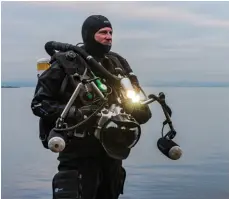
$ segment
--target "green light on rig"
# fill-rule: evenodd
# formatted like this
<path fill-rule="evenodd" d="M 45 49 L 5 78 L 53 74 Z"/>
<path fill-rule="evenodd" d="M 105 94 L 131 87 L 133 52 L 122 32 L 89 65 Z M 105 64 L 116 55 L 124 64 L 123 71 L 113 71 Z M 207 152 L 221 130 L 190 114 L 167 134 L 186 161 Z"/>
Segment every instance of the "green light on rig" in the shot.
<path fill-rule="evenodd" d="M 103 92 L 107 92 L 107 86 L 104 84 L 98 79 L 97 78 L 96 83 L 99 89 Z"/>
<path fill-rule="evenodd" d="M 87 93 L 87 96 L 90 100 L 94 98 L 93 97 L 92 93 Z"/>

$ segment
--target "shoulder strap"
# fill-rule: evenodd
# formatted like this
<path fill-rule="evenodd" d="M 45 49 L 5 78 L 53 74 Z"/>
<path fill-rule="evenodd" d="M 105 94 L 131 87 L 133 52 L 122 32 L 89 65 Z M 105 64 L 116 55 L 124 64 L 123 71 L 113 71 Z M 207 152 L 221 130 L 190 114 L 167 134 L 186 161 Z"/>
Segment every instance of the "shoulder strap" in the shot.
<path fill-rule="evenodd" d="M 67 51 L 69 52 L 57 52 L 54 59 L 55 59 L 63 69 L 66 74 L 61 86 L 59 94 L 62 95 L 65 91 L 67 85 L 69 81 L 71 75 L 77 73 L 80 75 L 82 75 L 84 73 L 86 66 L 87 68 L 86 63 L 79 55 L 72 51 Z M 73 82 L 71 81 L 70 81 L 71 83 Z"/>
<path fill-rule="evenodd" d="M 112 60 L 117 63 L 118 61 L 120 66 L 121 63 L 122 69 L 124 69 L 125 73 L 128 74 L 132 72 L 133 72 L 127 61 L 127 60 L 117 53 L 110 51 L 106 56 L 108 57 Z"/>
<path fill-rule="evenodd" d="M 79 56 L 75 53 L 73 51 L 70 51 L 66 52 L 57 52 L 55 55 L 55 59 L 63 69 L 64 71 L 67 75 L 71 75 L 77 72 L 78 72 L 79 68 L 81 68 L 82 65 L 77 63 L 79 58 Z"/>
<path fill-rule="evenodd" d="M 65 77 L 61 85 L 61 87 L 59 91 L 59 95 L 62 96 L 64 93 L 66 89 L 68 81 L 68 75 L 65 75 Z"/>

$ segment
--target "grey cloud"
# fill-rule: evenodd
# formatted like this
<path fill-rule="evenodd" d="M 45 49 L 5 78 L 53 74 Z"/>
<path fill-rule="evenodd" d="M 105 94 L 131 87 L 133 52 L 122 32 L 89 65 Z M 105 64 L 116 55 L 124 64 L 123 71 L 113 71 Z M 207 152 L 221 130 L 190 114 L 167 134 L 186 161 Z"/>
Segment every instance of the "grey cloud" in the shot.
<path fill-rule="evenodd" d="M 207 1 L 209 2 L 203 1 L 199 2 L 191 1 L 186 1 L 182 2 L 158 2 L 157 1 L 158 5 L 165 6 L 173 7 L 177 8 L 184 9 L 188 10 L 193 13 L 207 16 L 211 18 L 223 19 L 228 20 L 229 18 L 229 11 L 228 13 L 229 2 L 223 1 Z"/>
<path fill-rule="evenodd" d="M 101 13 L 107 16 L 111 20 L 114 27 L 114 39 L 113 50 L 125 56 L 140 77 L 141 81 L 146 84 L 151 81 L 157 79 L 180 80 L 186 79 L 193 80 L 220 80 L 224 81 L 228 79 L 229 71 L 228 66 L 229 36 L 229 17 L 222 17 L 219 10 L 212 12 L 206 9 L 202 14 L 198 9 L 198 5 L 210 5 L 211 8 L 213 4 L 194 2 L 190 4 L 179 2 L 174 3 L 170 2 L 121 2 L 95 3 L 81 2 L 4 2 L 2 5 L 2 71 L 3 79 L 36 79 L 36 59 L 43 57 L 48 57 L 43 48 L 46 41 L 55 40 L 74 44 L 81 41 L 81 35 L 80 31 L 83 20 L 89 15 L 93 13 Z M 220 7 L 226 7 L 219 3 Z"/>
<path fill-rule="evenodd" d="M 145 3 L 147 2 L 111 2 L 107 3 L 101 2 L 68 2 L 34 2 L 35 5 L 38 5 L 47 7 L 66 8 L 64 9 L 74 10 L 80 13 L 85 12 L 85 18 L 89 14 L 93 14 L 102 12 L 102 13 L 110 15 L 116 18 L 120 18 L 124 20 L 130 19 L 130 17 L 140 18 L 147 20 L 163 20 L 176 21 L 190 23 L 194 25 L 204 26 L 215 27 L 229 28 L 229 18 L 225 19 L 218 19 L 208 14 L 202 14 L 188 11 L 188 7 L 180 6 L 175 2 L 176 7 L 171 3 L 166 4 L 162 4 L 155 2 Z M 225 6 L 229 8 L 229 4 L 222 5 L 220 8 L 224 7 L 225 11 L 226 10 Z M 209 7 L 207 3 L 205 3 L 205 7 Z M 197 6 L 194 8 L 198 8 Z M 33 4 L 33 2 L 30 3 Z M 195 4 L 198 5 L 198 3 Z"/>

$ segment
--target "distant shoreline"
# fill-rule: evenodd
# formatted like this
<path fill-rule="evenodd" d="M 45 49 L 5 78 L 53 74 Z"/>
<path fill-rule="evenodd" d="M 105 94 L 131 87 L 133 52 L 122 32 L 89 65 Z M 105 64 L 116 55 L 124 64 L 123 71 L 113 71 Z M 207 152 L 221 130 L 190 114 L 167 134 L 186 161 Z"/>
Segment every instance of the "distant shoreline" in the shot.
<path fill-rule="evenodd" d="M 22 87 L 16 86 L 1 86 L 1 88 L 20 88 Z"/>
<path fill-rule="evenodd" d="M 141 86 L 142 88 L 147 87 L 153 87 L 157 88 L 155 87 L 161 88 L 159 87 L 168 88 L 228 88 L 229 86 L 227 85 L 223 86 L 219 85 L 214 85 L 210 86 L 200 85 L 199 86 L 195 85 L 191 86 L 193 85 L 187 86 L 189 85 L 179 85 L 181 86 L 177 85 L 143 85 Z M 37 86 L 1 86 L 1 88 L 34 88 Z"/>
<path fill-rule="evenodd" d="M 192 87 L 204 87 L 208 88 L 217 87 L 225 87 L 223 88 L 229 87 L 229 82 L 191 82 L 187 81 L 169 82 L 164 82 L 156 81 L 154 82 L 148 82 L 150 83 L 141 84 L 142 87 Z M 34 82 L 20 82 L 14 81 L 16 82 L 2 82 L 2 88 L 14 88 L 31 87 L 36 87 L 36 83 Z"/>

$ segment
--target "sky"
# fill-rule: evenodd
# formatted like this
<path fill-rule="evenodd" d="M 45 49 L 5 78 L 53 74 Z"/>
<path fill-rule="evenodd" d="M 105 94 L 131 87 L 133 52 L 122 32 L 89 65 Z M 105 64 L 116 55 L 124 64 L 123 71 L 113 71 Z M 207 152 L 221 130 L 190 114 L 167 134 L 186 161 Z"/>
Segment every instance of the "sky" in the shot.
<path fill-rule="evenodd" d="M 158 81 L 174 82 L 181 81 L 212 81 L 229 82 L 229 2 L 135 2 L 34 2 L 1 2 L 1 77 L 2 81 L 13 81 L 17 80 L 30 81 L 36 81 L 36 61 L 40 58 L 49 57 L 44 48 L 45 43 L 49 41 L 56 41 L 74 44 L 82 42 L 81 29 L 83 21 L 89 16 L 93 14 L 100 14 L 105 16 L 110 20 L 113 27 L 113 42 L 112 51 L 116 52 L 125 57 L 143 85 L 150 85 L 151 82 Z"/>

